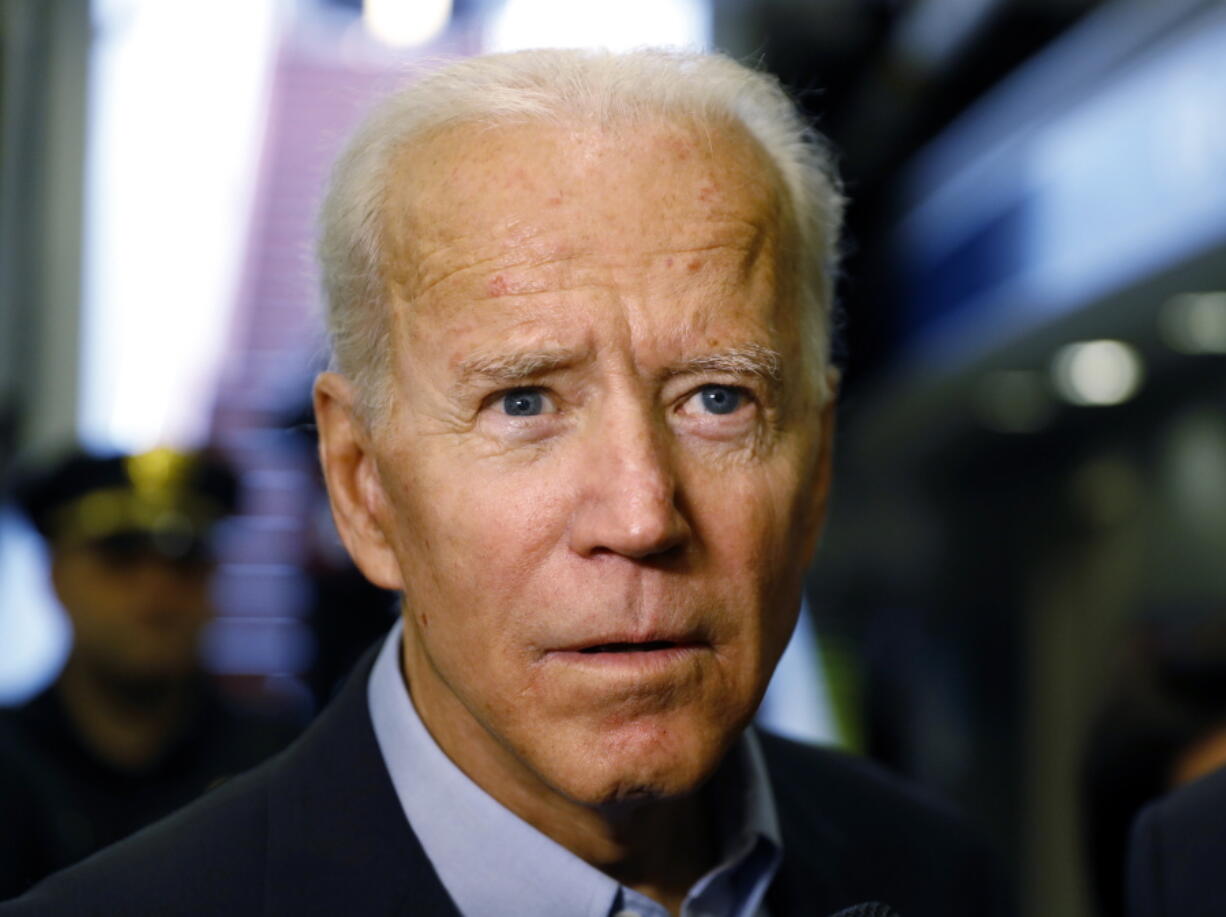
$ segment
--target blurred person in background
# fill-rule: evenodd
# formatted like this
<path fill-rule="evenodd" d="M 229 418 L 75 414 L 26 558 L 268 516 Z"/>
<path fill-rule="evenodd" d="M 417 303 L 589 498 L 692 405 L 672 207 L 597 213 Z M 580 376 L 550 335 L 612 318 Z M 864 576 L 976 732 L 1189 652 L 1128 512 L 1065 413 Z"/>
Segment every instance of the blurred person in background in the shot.
<path fill-rule="evenodd" d="M 1129 835 L 1139 812 L 1154 801 L 1226 765 L 1226 633 L 1212 614 L 1197 616 L 1201 622 L 1188 627 L 1167 627 L 1150 635 L 1124 665 L 1093 720 L 1082 760 L 1082 816 L 1084 848 L 1099 917 L 1119 917 L 1124 914 Z M 1217 817 L 1226 819 L 1226 808 Z"/>
<path fill-rule="evenodd" d="M 65 667 L 52 686 L 22 706 L 0 713 L 0 900 L 20 893 L 44 875 L 73 863 L 183 805 L 214 784 L 258 762 L 285 745 L 296 729 L 284 718 L 242 710 L 222 700 L 199 668 L 201 633 L 211 617 L 210 584 L 214 563 L 211 540 L 215 524 L 236 508 L 237 482 L 231 470 L 214 455 L 162 449 L 139 455 L 99 457 L 75 451 L 44 471 L 28 474 L 16 487 L 16 500 L 48 545 L 53 589 L 71 625 L 74 639 Z"/>

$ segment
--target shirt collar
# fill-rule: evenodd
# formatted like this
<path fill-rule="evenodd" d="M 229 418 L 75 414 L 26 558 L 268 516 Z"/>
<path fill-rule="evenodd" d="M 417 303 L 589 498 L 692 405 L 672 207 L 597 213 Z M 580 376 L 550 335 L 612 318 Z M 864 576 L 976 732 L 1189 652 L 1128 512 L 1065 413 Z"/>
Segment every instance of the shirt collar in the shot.
<path fill-rule="evenodd" d="M 508 902 L 534 902 L 533 913 L 542 917 L 607 917 L 622 897 L 619 884 L 516 816 L 469 779 L 438 746 L 418 716 L 400 671 L 402 621 L 397 622 L 383 644 L 368 683 L 368 702 L 377 742 L 405 814 L 440 879 L 462 913 L 508 913 Z M 717 874 L 728 872 L 753 856 L 760 860 L 765 847 L 768 868 L 758 869 L 751 904 L 737 913 L 754 913 L 780 857 L 780 830 L 761 749 L 751 730 L 747 731 L 716 778 L 721 798 L 732 801 L 726 814 L 721 813 L 722 864 L 697 883 L 690 896 L 697 893 Z"/>

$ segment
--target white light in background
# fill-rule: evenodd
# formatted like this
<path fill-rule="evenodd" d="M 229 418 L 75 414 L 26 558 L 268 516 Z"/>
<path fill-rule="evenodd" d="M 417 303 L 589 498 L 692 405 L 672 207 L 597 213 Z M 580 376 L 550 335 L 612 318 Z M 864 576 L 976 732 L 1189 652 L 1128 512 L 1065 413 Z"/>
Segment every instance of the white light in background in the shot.
<path fill-rule="evenodd" d="M 1106 406 L 1120 404 L 1130 399 L 1139 389 L 1143 375 L 1143 363 L 1137 351 L 1129 345 L 1116 340 L 1098 340 L 1067 345 L 1058 351 L 1052 363 L 1052 377 L 1057 391 L 1071 403 L 1082 406 Z"/>
<path fill-rule="evenodd" d="M 1182 293 L 1169 299 L 1163 306 L 1158 318 L 1160 331 L 1167 344 L 1177 351 L 1190 354 L 1226 354 L 1226 292 Z"/>
<path fill-rule="evenodd" d="M 42 538 L 16 514 L 0 508 L 0 582 L 4 587 L 5 605 L 0 617 L 0 706 L 13 705 L 24 701 L 47 685 L 61 669 L 69 650 L 71 629 L 66 617 L 60 610 L 51 588 L 46 548 Z"/>
<path fill-rule="evenodd" d="M 840 746 L 846 738 L 840 735 L 825 671 L 822 667 L 820 647 L 813 623 L 813 616 L 807 600 L 802 600 L 802 606 L 795 630 L 771 680 L 756 717 L 756 722 L 775 732 L 799 741 Z"/>
<path fill-rule="evenodd" d="M 411 47 L 425 45 L 443 33 L 450 20 L 452 9 L 452 0 L 364 0 L 362 14 L 365 27 L 372 36 L 385 44 L 394 47 Z"/>
<path fill-rule="evenodd" d="M 711 12 L 708 0 L 632 0 L 577 2 L 573 0 L 508 0 L 492 17 L 486 31 L 486 45 L 491 52 L 547 47 L 587 47 L 623 51 L 642 46 L 668 46 L 700 49 L 709 47 L 711 40 Z"/>
<path fill-rule="evenodd" d="M 161 444 L 188 446 L 199 443 L 207 430 L 248 237 L 248 219 L 266 112 L 266 90 L 279 22 L 280 0 L 218 0 L 205 4 L 131 0 L 95 0 L 92 10 L 96 38 L 91 57 L 84 244 L 81 383 L 78 428 L 83 441 L 95 447 L 137 451 Z"/>

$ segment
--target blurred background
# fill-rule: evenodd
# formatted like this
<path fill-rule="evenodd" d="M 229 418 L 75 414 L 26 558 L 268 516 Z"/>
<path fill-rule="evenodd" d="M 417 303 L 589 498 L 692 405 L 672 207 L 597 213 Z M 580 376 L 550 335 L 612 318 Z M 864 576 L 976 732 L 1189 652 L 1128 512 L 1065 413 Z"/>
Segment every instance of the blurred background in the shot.
<path fill-rule="evenodd" d="M 311 0 L 4 0 L 0 31 L 0 477 L 75 439 L 94 449 L 215 446 L 240 469 L 241 512 L 224 524 L 205 664 L 234 690 L 317 707 L 358 651 L 390 621 L 390 600 L 352 574 L 335 539 L 314 465 L 308 382 L 324 361 L 312 251 L 314 211 L 328 165 L 345 134 L 379 94 L 437 58 L 540 45 L 678 45 L 720 48 L 778 74 L 835 144 L 851 201 L 838 351 L 844 368 L 834 507 L 810 588 L 811 611 L 765 712 L 784 729 L 868 753 L 959 803 L 1002 848 L 1027 915 L 1118 914 L 1119 853 L 1135 805 L 1219 763 L 1226 709 L 1226 66 L 1226 6 L 1219 0 Z M 10 507 L 0 512 L 0 704 L 21 703 L 55 678 L 72 636 L 48 589 L 42 543 Z"/>

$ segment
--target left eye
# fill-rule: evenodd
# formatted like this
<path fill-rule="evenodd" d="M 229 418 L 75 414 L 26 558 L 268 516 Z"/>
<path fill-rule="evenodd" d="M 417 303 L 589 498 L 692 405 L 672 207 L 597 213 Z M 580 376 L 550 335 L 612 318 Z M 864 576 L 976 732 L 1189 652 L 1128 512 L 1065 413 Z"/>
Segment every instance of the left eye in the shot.
<path fill-rule="evenodd" d="M 504 413 L 510 416 L 520 417 L 533 416 L 549 412 L 552 407 L 544 393 L 537 389 L 517 389 L 505 393 L 502 397 L 502 406 Z"/>
<path fill-rule="evenodd" d="M 745 393 L 736 387 L 721 385 L 708 385 L 703 387 L 691 397 L 691 402 L 696 401 L 703 411 L 712 414 L 723 415 L 734 413 L 745 401 Z"/>

